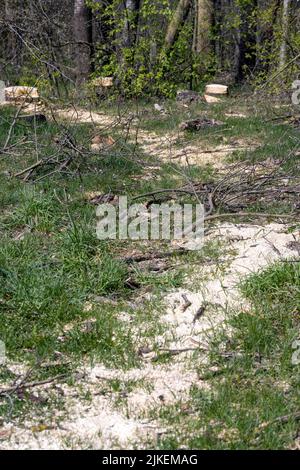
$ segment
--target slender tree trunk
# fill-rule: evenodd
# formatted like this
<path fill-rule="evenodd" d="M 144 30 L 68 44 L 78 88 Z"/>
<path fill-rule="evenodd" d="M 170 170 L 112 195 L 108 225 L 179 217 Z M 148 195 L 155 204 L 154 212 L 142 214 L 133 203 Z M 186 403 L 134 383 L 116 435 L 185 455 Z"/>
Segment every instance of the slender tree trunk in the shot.
<path fill-rule="evenodd" d="M 236 28 L 235 37 L 234 61 L 234 79 L 236 82 L 240 81 L 243 77 L 243 72 L 242 70 L 244 54 L 244 43 L 242 35 L 241 27 L 237 27 L 239 28 Z"/>
<path fill-rule="evenodd" d="M 261 58 L 262 54 L 261 53 L 261 49 L 263 45 L 263 39 L 265 31 L 266 28 L 264 24 L 262 24 L 260 18 L 262 14 L 265 7 L 265 0 L 257 0 L 257 16 L 256 37 L 256 70 L 260 70 L 263 65 L 262 62 Z"/>
<path fill-rule="evenodd" d="M 225 46 L 228 40 L 228 35 L 224 27 L 225 26 L 223 21 L 225 5 L 226 5 L 226 0 L 214 0 L 214 22 L 216 35 L 215 40 L 215 58 L 218 65 L 218 70 L 222 70 L 226 61 L 226 48 Z"/>
<path fill-rule="evenodd" d="M 18 42 L 16 34 L 10 29 L 10 26 L 14 28 L 16 21 L 15 22 L 17 10 L 16 5 L 14 0 L 5 0 L 5 19 L 8 25 L 8 31 L 6 41 L 6 57 L 12 65 L 17 65 L 17 59 L 18 49 L 17 51 Z"/>
<path fill-rule="evenodd" d="M 81 84 L 87 80 L 91 71 L 92 33 L 92 12 L 86 5 L 84 0 L 75 0 L 74 9 L 74 35 L 75 49 L 76 71 L 76 80 L 77 84 Z"/>
<path fill-rule="evenodd" d="M 213 20 L 213 0 L 196 0 L 195 17 L 195 24 L 194 49 L 197 54 L 208 53 L 211 51 L 212 43 L 211 44 L 210 34 L 212 26 Z"/>
<path fill-rule="evenodd" d="M 279 69 L 281 69 L 285 66 L 287 57 L 287 42 L 288 34 L 289 18 L 289 14 L 290 0 L 283 0 L 282 22 L 282 37 L 280 50 L 279 61 Z"/>
<path fill-rule="evenodd" d="M 256 32 L 250 27 L 248 19 L 252 15 L 256 8 L 255 2 L 247 3 L 241 7 L 237 8 L 237 13 L 239 17 L 239 26 L 235 28 L 235 34 L 234 38 L 235 42 L 234 61 L 234 78 L 236 82 L 242 81 L 247 73 L 255 67 L 256 58 L 254 53 L 257 42 Z"/>
<path fill-rule="evenodd" d="M 125 0 L 124 2 L 125 18 L 123 32 L 123 46 L 128 48 L 133 46 L 135 44 L 137 37 L 138 20 L 139 16 L 140 0 Z"/>
<path fill-rule="evenodd" d="M 177 34 L 180 27 L 184 22 L 188 15 L 191 5 L 191 0 L 179 0 L 177 8 L 172 18 L 168 27 L 167 32 L 165 39 L 165 47 L 168 49 L 172 47 L 176 39 Z"/>
<path fill-rule="evenodd" d="M 266 71 L 271 67 L 273 68 L 274 64 L 269 61 L 266 57 L 271 56 L 271 53 L 274 46 L 274 33 L 275 27 L 278 22 L 278 17 L 280 14 L 280 0 L 275 0 L 271 5 L 271 9 L 270 13 L 272 20 L 267 22 L 263 14 L 265 10 L 269 7 L 270 8 L 269 0 L 257 0 L 257 16 L 258 18 L 256 32 L 256 58 L 255 69 L 257 73 L 263 70 Z"/>

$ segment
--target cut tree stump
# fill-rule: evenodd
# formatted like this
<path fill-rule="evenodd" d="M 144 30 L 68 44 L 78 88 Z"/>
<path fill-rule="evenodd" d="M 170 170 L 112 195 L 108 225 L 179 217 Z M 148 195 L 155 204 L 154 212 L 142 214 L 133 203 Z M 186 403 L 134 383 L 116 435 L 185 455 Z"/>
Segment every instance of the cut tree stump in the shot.
<path fill-rule="evenodd" d="M 204 98 L 206 102 L 206 103 L 211 104 L 217 103 L 221 102 L 221 99 L 215 96 L 206 95 L 205 93 Z"/>
<path fill-rule="evenodd" d="M 11 86 L 13 87 L 8 87 L 4 89 L 5 97 L 6 101 L 15 102 L 27 102 L 38 101 L 40 97 L 39 96 L 38 89 L 34 87 L 20 86 Z"/>
<path fill-rule="evenodd" d="M 202 99 L 201 95 L 198 93 L 194 91 L 188 90 L 180 90 L 177 92 L 176 101 L 187 105 L 188 105 L 192 103 L 201 101 Z"/>
<path fill-rule="evenodd" d="M 115 140 L 110 136 L 106 136 L 96 135 L 93 139 L 92 138 L 90 150 L 94 153 L 96 153 L 102 150 L 108 149 L 114 145 L 115 144 Z"/>
<path fill-rule="evenodd" d="M 108 88 L 113 86 L 114 84 L 114 82 L 113 77 L 99 77 L 94 79 L 90 82 L 93 87 L 99 87 Z"/>
<path fill-rule="evenodd" d="M 23 115 L 19 116 L 18 119 L 29 124 L 42 123 L 46 123 L 47 121 L 47 119 L 45 115 L 40 113 L 36 114 Z"/>
<path fill-rule="evenodd" d="M 228 86 L 224 85 L 216 84 L 210 84 L 206 85 L 205 93 L 207 94 L 216 95 L 227 95 L 228 93 Z"/>

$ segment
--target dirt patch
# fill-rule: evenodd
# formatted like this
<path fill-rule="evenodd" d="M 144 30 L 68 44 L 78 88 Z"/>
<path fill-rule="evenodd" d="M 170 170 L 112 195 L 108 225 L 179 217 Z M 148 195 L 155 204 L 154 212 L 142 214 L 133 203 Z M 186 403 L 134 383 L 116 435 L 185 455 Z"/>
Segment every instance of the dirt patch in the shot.
<path fill-rule="evenodd" d="M 258 147 L 258 142 L 243 141 L 237 140 L 235 142 L 212 147 L 205 143 L 190 144 L 189 142 L 184 142 L 180 145 L 177 144 L 179 137 L 181 140 L 184 136 L 184 132 L 168 133 L 162 136 L 152 132 L 135 128 L 136 123 L 131 119 L 131 127 L 128 135 L 129 141 L 139 146 L 144 153 L 163 161 L 171 161 L 179 164 L 183 166 L 191 165 L 205 165 L 210 164 L 217 168 L 221 167 L 226 157 L 236 150 L 247 150 L 251 151 Z M 64 119 L 74 124 L 79 123 L 89 123 L 105 128 L 124 126 L 129 120 L 125 117 L 116 117 L 110 116 L 104 113 L 98 113 L 91 111 L 87 111 L 79 108 L 73 109 L 56 109 L 54 115 L 59 119 Z"/>

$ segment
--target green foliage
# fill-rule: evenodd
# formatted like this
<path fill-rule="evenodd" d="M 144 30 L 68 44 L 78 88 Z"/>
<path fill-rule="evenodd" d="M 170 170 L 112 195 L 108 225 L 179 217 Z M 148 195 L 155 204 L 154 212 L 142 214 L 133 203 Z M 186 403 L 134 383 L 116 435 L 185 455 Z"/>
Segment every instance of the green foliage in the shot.
<path fill-rule="evenodd" d="M 154 94 L 173 98 L 178 87 L 193 84 L 197 78 L 197 57 L 191 53 L 193 34 L 193 23 L 189 21 L 182 27 L 175 43 L 170 52 L 164 49 L 165 32 L 169 21 L 173 13 L 167 0 L 160 2 L 143 1 L 139 13 L 139 33 L 134 43 L 127 46 L 122 45 L 122 36 L 125 26 L 125 21 L 129 23 L 129 28 L 134 32 L 136 16 L 127 17 L 126 12 L 117 8 L 118 2 L 113 2 L 102 11 L 98 13 L 103 20 L 104 17 L 109 28 L 108 37 L 111 45 L 118 51 L 112 55 L 106 43 L 97 47 L 94 60 L 95 70 L 94 76 L 116 76 L 118 83 L 118 94 L 120 90 L 125 96 L 140 96 Z"/>
<path fill-rule="evenodd" d="M 300 46 L 298 2 L 290 2 L 288 32 L 283 31 L 283 2 L 268 0 L 262 3 L 249 0 L 235 0 L 215 5 L 213 13 L 214 19 L 209 32 L 210 48 L 196 53 L 197 33 L 196 2 L 192 2 L 188 15 L 178 30 L 174 44 L 166 51 L 165 42 L 168 27 L 180 0 L 144 0 L 140 2 L 138 11 L 127 10 L 125 1 L 115 0 L 108 2 L 86 0 L 86 4 L 92 11 L 95 18 L 93 36 L 94 40 L 91 57 L 92 77 L 113 76 L 116 80 L 116 94 L 127 97 L 156 95 L 173 98 L 178 88 L 201 90 L 204 84 L 213 77 L 226 81 L 246 80 L 255 87 L 263 85 L 278 70 L 281 45 L 286 42 L 286 62 L 296 57 Z M 39 86 L 43 96 L 59 98 L 69 97 L 71 88 L 76 80 L 76 66 L 74 59 L 73 28 L 72 24 L 73 2 L 64 2 L 69 16 L 58 21 L 51 3 L 42 8 L 28 8 L 28 21 L 21 9 L 17 14 L 16 28 L 24 32 L 21 43 L 18 35 L 12 43 L 16 45 L 15 58 L 11 57 L 12 50 L 0 62 L 1 67 L 4 71 L 4 78 L 15 85 Z M 268 81 L 268 88 L 275 93 L 291 89 L 291 84 L 297 77 L 299 62 L 295 60 L 276 79 Z M 3 44 L 7 39 L 8 32 L 2 32 Z M 37 30 L 36 37 L 31 36 Z M 60 41 L 63 35 L 66 41 Z"/>

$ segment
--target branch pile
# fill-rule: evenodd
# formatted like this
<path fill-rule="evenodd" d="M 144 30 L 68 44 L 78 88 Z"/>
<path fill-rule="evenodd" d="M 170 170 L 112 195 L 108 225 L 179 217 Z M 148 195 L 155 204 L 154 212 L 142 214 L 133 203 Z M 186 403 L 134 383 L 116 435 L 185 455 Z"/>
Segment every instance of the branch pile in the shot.
<path fill-rule="evenodd" d="M 134 200 L 148 197 L 147 207 L 156 202 L 180 198 L 188 196 L 194 198 L 205 206 L 207 220 L 228 215 L 250 215 L 249 210 L 254 215 L 276 215 L 266 213 L 265 209 L 271 206 L 276 202 L 282 202 L 287 209 L 281 217 L 289 217 L 300 213 L 300 177 L 295 175 L 295 162 L 290 166 L 293 155 L 281 160 L 275 160 L 249 164 L 249 162 L 239 162 L 228 166 L 220 172 L 215 181 L 200 182 L 191 181 L 186 185 L 179 188 L 157 190 L 149 193 L 136 196 Z M 253 209 L 262 210 L 261 214 L 253 213 Z"/>

